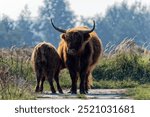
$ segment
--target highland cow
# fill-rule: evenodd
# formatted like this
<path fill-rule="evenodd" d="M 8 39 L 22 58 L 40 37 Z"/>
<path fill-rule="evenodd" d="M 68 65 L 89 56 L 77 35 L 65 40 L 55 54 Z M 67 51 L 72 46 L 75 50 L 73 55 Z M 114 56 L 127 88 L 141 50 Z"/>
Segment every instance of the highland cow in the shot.
<path fill-rule="evenodd" d="M 99 58 L 102 53 L 102 44 L 100 39 L 94 31 L 95 27 L 95 21 L 93 21 L 94 24 L 92 29 L 90 29 L 87 27 L 81 26 L 83 27 L 77 27 L 70 29 L 66 30 L 62 29 L 59 28 L 54 25 L 52 20 L 51 19 L 51 23 L 54 28 L 58 31 L 62 33 L 60 37 L 61 39 L 61 41 L 58 48 L 58 54 L 60 55 L 62 62 L 63 68 L 68 67 L 72 82 L 71 92 L 72 94 L 76 94 L 77 92 L 77 86 L 78 74 L 80 78 L 80 92 L 81 94 L 85 94 L 88 93 L 88 79 L 92 72 Z"/>
<path fill-rule="evenodd" d="M 31 59 L 32 65 L 36 75 L 37 83 L 36 87 L 35 92 L 39 92 L 41 91 L 42 93 L 43 89 L 43 85 L 46 78 L 47 79 L 50 85 L 51 91 L 52 93 L 56 93 L 56 91 L 53 85 L 53 78 L 55 79 L 59 93 L 63 93 L 59 83 L 59 74 L 61 62 L 61 60 L 57 52 L 57 51 L 53 45 L 49 43 L 43 42 L 42 42 L 35 46 L 35 47 L 33 51 Z"/>

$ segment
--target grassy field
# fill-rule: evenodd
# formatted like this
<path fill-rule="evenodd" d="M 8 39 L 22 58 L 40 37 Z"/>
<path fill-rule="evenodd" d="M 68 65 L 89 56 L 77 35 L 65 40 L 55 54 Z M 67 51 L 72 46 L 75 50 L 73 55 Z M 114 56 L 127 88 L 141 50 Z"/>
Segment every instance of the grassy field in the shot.
<path fill-rule="evenodd" d="M 127 96 L 129 96 L 134 99 L 141 100 L 150 100 L 150 84 L 143 84 L 145 85 L 140 85 L 136 87 L 129 89 L 127 93 Z"/>
<path fill-rule="evenodd" d="M 148 55 L 140 54 L 136 54 L 132 52 L 120 52 L 114 54 L 104 55 L 100 60 L 98 64 L 93 72 L 94 80 L 92 89 L 93 88 L 97 89 L 108 88 L 106 89 L 115 88 L 126 88 L 129 90 L 128 91 L 127 95 L 130 96 L 135 99 L 150 99 L 150 60 L 150 56 Z M 16 49 L 13 48 L 9 49 L 0 49 L 0 99 L 36 99 L 36 95 L 34 92 L 34 90 L 36 82 L 35 76 L 32 70 L 30 62 L 30 58 L 32 51 L 32 49 L 28 48 Z M 61 71 L 60 76 L 60 83 L 63 89 L 69 89 L 71 84 L 70 77 L 67 69 Z M 49 90 L 49 85 L 46 81 L 44 85 L 44 90 Z M 80 96 L 78 97 L 82 97 L 84 96 Z"/>

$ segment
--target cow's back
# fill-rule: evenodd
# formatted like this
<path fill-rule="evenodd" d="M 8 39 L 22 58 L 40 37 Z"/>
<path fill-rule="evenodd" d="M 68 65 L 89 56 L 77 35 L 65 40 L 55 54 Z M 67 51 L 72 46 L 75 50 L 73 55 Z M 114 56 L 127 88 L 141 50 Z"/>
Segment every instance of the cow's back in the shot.
<path fill-rule="evenodd" d="M 56 71 L 60 64 L 60 59 L 58 54 L 57 51 L 54 46 L 49 43 L 43 42 L 41 43 L 40 43 L 34 48 L 33 53 L 31 58 L 32 60 L 31 59 L 33 66 L 33 68 L 36 72 L 37 68 L 38 70 L 40 69 L 45 72 L 49 72 L 50 70 L 54 72 Z"/>
<path fill-rule="evenodd" d="M 90 43 L 91 43 L 93 50 L 93 63 L 96 63 L 101 55 L 102 55 L 103 51 L 102 43 L 101 40 L 95 32 L 91 32 L 93 33 L 90 33 L 90 38 L 91 38 L 89 42 Z"/>

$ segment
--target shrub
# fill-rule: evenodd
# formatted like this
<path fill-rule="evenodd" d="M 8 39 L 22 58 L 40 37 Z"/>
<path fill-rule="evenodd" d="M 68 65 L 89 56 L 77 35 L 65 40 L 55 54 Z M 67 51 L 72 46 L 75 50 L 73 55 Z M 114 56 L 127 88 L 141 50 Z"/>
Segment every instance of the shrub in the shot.
<path fill-rule="evenodd" d="M 144 61 L 145 57 L 143 56 L 138 55 L 131 53 L 120 53 L 113 56 L 109 58 L 106 57 L 102 59 L 93 72 L 93 75 L 96 80 L 113 80 L 117 81 L 117 80 L 121 81 L 130 79 L 131 80 L 137 81 L 141 83 L 145 83 L 150 82 L 150 68 L 149 61 Z"/>

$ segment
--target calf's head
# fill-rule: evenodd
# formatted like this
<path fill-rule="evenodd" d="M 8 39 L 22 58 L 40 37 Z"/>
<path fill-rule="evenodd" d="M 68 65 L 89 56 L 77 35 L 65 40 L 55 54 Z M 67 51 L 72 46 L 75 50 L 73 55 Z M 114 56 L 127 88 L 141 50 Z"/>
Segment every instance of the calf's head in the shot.
<path fill-rule="evenodd" d="M 79 54 L 82 50 L 82 47 L 83 49 L 85 45 L 88 41 L 90 36 L 90 34 L 95 28 L 95 22 L 93 19 L 93 28 L 91 30 L 87 29 L 86 31 L 84 28 L 84 30 L 81 28 L 82 29 L 78 28 L 74 28 L 67 30 L 61 29 L 55 26 L 52 20 L 51 18 L 51 23 L 54 28 L 58 31 L 62 33 L 60 37 L 61 37 L 62 40 L 63 38 L 66 43 L 67 47 L 67 50 L 68 48 L 67 53 L 71 55 L 75 55 Z"/>

